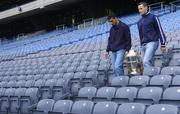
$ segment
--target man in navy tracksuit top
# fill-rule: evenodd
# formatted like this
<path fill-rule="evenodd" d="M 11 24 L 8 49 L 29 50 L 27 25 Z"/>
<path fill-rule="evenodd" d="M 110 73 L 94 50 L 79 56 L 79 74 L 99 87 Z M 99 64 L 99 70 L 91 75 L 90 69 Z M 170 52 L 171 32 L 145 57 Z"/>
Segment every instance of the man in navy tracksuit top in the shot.
<path fill-rule="evenodd" d="M 107 58 L 109 54 L 110 51 L 111 53 L 111 60 L 113 68 L 113 71 L 115 76 L 119 76 L 124 75 L 123 63 L 125 55 L 125 53 L 129 51 L 131 48 L 131 39 L 130 30 L 128 26 L 124 23 L 119 20 L 115 15 L 112 15 L 108 17 L 109 22 L 111 22 L 112 26 L 110 30 L 110 34 L 109 36 L 108 43 L 105 56 Z"/>
<path fill-rule="evenodd" d="M 139 21 L 138 24 L 139 33 L 140 37 L 141 47 L 141 54 L 144 68 L 145 67 L 150 67 L 154 66 L 154 63 L 153 58 L 157 49 L 159 45 L 159 41 L 160 39 L 161 47 L 161 51 L 163 54 L 166 50 L 166 45 L 165 47 L 166 39 L 158 18 L 158 17 L 148 12 L 148 8 L 147 3 L 143 2 L 142 2 L 138 4 L 138 8 L 139 12 L 142 17 Z"/>

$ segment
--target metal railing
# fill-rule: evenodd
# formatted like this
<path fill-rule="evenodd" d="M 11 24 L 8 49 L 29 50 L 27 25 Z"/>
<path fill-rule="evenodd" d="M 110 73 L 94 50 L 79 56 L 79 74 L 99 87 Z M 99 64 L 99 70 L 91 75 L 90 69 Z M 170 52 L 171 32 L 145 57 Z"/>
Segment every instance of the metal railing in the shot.
<path fill-rule="evenodd" d="M 83 28 L 84 28 L 97 25 L 105 23 L 107 21 L 107 17 L 103 17 L 101 18 L 96 19 L 92 18 L 91 18 L 83 20 L 83 23 L 78 25 L 78 29 Z"/>
<path fill-rule="evenodd" d="M 16 40 L 19 40 L 27 38 L 26 37 L 24 33 L 20 33 L 19 35 L 18 33 Z"/>
<path fill-rule="evenodd" d="M 160 5 L 160 9 L 163 10 L 164 9 L 164 5 L 165 1 L 161 2 L 160 2 L 148 5 L 149 7 L 149 11 L 153 10 L 153 9 L 158 7 L 158 9 Z"/>
<path fill-rule="evenodd" d="M 177 10 L 178 9 L 180 9 L 180 0 L 177 0 L 170 3 L 171 8 L 171 12 L 173 12 Z"/>
<path fill-rule="evenodd" d="M 64 30 L 65 28 L 65 24 L 61 24 L 63 25 L 58 25 L 56 26 L 56 30 Z"/>
<path fill-rule="evenodd" d="M 164 1 L 162 2 L 160 2 L 148 5 L 149 7 L 149 11 L 153 13 L 159 13 L 157 14 L 161 13 L 159 14 L 166 13 L 168 12 L 169 14 L 171 11 L 171 9 L 169 5 L 165 4 L 167 2 Z"/>

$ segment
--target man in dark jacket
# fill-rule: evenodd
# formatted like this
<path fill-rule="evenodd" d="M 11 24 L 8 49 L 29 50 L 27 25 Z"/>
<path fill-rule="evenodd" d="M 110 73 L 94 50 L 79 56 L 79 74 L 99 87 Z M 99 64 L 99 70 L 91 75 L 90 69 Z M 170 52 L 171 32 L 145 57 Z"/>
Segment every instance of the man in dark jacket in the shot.
<path fill-rule="evenodd" d="M 159 39 L 161 43 L 161 50 L 163 54 L 166 50 L 166 45 L 165 47 L 166 39 L 163 31 L 159 20 L 158 17 L 148 12 L 148 6 L 146 2 L 142 2 L 138 4 L 138 8 L 139 12 L 142 17 L 139 21 L 138 24 L 139 33 L 141 45 L 141 54 L 144 68 L 145 67 L 150 67 L 154 66 L 154 63 L 153 58 L 157 49 L 158 49 L 159 43 Z"/>
<path fill-rule="evenodd" d="M 108 43 L 105 56 L 107 58 L 109 54 L 110 51 L 111 53 L 111 63 L 112 61 L 114 75 L 117 76 L 124 75 L 123 62 L 125 57 L 125 53 L 129 51 L 131 48 L 131 39 L 130 30 L 128 26 L 124 23 L 119 20 L 115 15 L 111 15 L 107 17 L 110 23 L 111 21 L 112 26 L 110 30 L 110 34 L 108 39 Z"/>

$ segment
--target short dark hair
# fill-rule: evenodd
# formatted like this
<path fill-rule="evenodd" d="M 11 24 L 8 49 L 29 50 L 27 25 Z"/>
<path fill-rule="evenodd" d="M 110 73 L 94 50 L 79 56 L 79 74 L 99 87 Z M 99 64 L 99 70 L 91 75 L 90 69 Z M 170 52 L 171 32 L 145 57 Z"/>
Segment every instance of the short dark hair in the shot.
<path fill-rule="evenodd" d="M 141 2 L 137 4 L 139 5 L 137 6 L 142 5 L 145 7 L 148 7 L 148 4 L 145 2 Z"/>
<path fill-rule="evenodd" d="M 107 19 L 110 20 L 112 17 L 114 19 L 118 17 L 114 14 L 110 14 L 112 15 L 108 15 Z"/>

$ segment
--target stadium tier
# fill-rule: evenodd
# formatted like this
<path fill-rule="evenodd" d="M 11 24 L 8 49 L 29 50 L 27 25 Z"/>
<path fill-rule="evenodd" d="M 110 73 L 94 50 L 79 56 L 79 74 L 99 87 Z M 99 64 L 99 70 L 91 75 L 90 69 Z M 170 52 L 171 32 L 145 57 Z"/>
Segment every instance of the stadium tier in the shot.
<path fill-rule="evenodd" d="M 158 49 L 155 56 L 155 66 L 144 70 L 143 75 L 130 76 L 125 65 L 125 76 L 114 77 L 112 73 L 112 67 L 110 58 L 105 60 L 104 54 L 107 47 L 107 42 L 111 25 L 107 22 L 89 27 L 71 31 L 62 30 L 58 30 L 31 37 L 31 38 L 0 45 L 0 114 L 179 114 L 180 100 L 180 19 L 180 11 L 178 10 L 174 12 L 160 12 L 159 16 L 161 24 L 167 38 L 168 53 L 166 58 Z M 141 18 L 138 14 L 133 14 L 131 15 L 123 16 L 119 17 L 120 20 L 128 24 L 130 28 L 132 36 L 132 49 L 138 49 L 140 45 L 137 25 L 137 21 Z"/>

